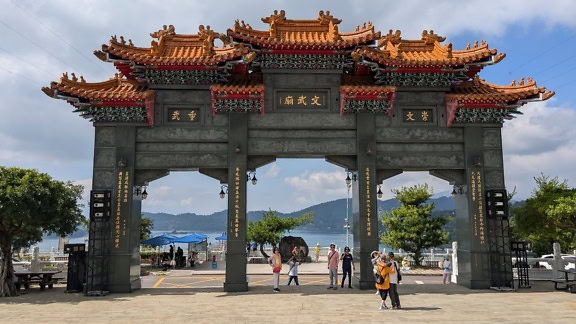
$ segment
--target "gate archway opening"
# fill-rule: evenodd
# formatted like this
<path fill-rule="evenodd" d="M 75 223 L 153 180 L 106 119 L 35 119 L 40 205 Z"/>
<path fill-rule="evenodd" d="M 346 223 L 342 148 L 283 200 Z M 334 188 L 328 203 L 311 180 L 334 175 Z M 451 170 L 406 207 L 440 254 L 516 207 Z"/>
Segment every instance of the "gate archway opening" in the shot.
<path fill-rule="evenodd" d="M 221 287 L 224 280 L 223 274 L 225 261 L 225 241 L 215 239 L 226 233 L 226 200 L 221 198 L 218 193 L 220 189 L 219 181 L 192 170 L 176 170 L 158 179 L 149 182 L 140 189 L 146 189 L 147 197 L 142 200 L 142 216 L 153 219 L 154 227 L 151 236 L 170 235 L 179 238 L 185 238 L 194 234 L 207 235 L 205 242 L 176 242 L 159 246 L 160 254 L 156 247 L 141 249 L 142 270 L 146 272 L 168 270 L 172 271 L 172 275 L 159 281 L 160 277 L 146 278 L 146 286 L 157 288 L 195 288 L 201 283 L 199 287 Z M 211 272 L 211 275 L 198 276 L 197 273 Z M 216 268 L 213 268 L 213 256 L 216 256 Z M 170 247 L 174 248 L 174 254 L 170 253 Z"/>

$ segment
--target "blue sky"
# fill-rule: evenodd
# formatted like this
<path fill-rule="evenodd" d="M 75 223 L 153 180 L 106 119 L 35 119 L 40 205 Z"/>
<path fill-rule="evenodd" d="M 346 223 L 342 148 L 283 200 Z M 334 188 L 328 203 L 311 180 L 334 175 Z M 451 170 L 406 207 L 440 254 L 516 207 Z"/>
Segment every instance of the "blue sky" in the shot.
<path fill-rule="evenodd" d="M 92 169 L 93 129 L 89 122 L 72 113 L 72 107 L 64 102 L 46 97 L 40 90 L 66 71 L 84 75 L 88 82 L 103 81 L 116 72 L 111 65 L 98 60 L 91 53 L 115 34 L 131 38 L 137 46 L 149 46 L 150 38 L 148 34 L 166 24 L 174 24 L 178 33 L 196 33 L 201 23 L 223 33 L 238 18 L 259 29 L 266 28 L 259 18 L 270 15 L 274 9 L 285 9 L 288 18 L 316 18 L 318 10 L 330 10 L 333 15 L 342 19 L 340 31 L 351 31 L 357 25 L 369 20 L 384 33 L 391 29 L 400 29 L 405 39 L 419 39 L 422 29 L 432 29 L 454 44 L 454 49 L 461 49 L 477 40 L 486 40 L 489 45 L 508 55 L 503 61 L 482 71 L 480 77 L 490 82 L 505 85 L 522 77 L 533 77 L 539 85 L 557 92 L 556 96 L 544 103 L 531 103 L 521 108 L 525 115 L 506 123 L 503 130 L 506 174 L 506 182 L 509 189 L 517 188 L 517 198 L 527 198 L 533 187 L 533 178 L 541 173 L 566 179 L 576 187 L 576 172 L 574 166 L 576 159 L 576 54 L 576 1 L 550 1 L 545 5 L 540 1 L 405 1 L 399 2 L 377 1 L 210 1 L 88 1 L 0 0 L 0 97 L 0 165 L 35 168 L 62 180 L 70 180 L 90 186 Z M 258 186 L 249 185 L 249 209 L 276 209 L 282 211 L 293 211 L 321 202 L 345 197 L 344 171 L 322 160 L 289 160 L 283 159 L 258 170 Z M 225 201 L 218 198 L 220 187 L 217 181 L 193 172 L 176 173 L 152 183 L 148 190 L 150 194 L 144 205 L 144 210 L 153 211 L 209 213 L 226 208 Z M 426 182 L 438 192 L 450 191 L 447 183 L 423 173 L 407 173 L 388 180 L 384 184 L 385 199 L 391 197 L 390 188 Z M 38 22 L 55 32 L 57 37 Z"/>

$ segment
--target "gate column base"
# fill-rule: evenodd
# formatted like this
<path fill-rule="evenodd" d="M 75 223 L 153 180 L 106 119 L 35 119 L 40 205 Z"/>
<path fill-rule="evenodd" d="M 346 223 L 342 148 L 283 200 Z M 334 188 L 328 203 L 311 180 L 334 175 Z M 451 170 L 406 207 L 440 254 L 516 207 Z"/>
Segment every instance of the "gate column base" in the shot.
<path fill-rule="evenodd" d="M 243 292 L 248 291 L 248 284 L 246 278 L 246 266 L 247 264 L 245 251 L 241 251 L 240 253 L 233 253 L 229 250 L 226 255 L 226 275 L 224 285 L 224 292 Z M 239 244 L 235 241 L 230 241 L 233 245 L 234 243 Z M 243 244 L 241 241 L 240 244 Z M 241 245 L 237 246 L 242 247 Z M 244 246 L 245 249 L 245 243 Z"/>
<path fill-rule="evenodd" d="M 457 277 L 457 284 L 465 287 L 471 289 L 488 289 L 492 286 L 490 280 L 473 280 Z"/>
<path fill-rule="evenodd" d="M 353 286 L 361 290 L 374 290 L 375 288 L 375 283 L 373 279 L 371 280 L 363 280 L 355 276 L 353 276 L 353 278 L 352 282 Z"/>
<path fill-rule="evenodd" d="M 225 282 L 224 285 L 224 291 L 227 292 L 244 292 L 248 291 L 248 284 L 247 282 L 241 283 L 231 283 Z"/>

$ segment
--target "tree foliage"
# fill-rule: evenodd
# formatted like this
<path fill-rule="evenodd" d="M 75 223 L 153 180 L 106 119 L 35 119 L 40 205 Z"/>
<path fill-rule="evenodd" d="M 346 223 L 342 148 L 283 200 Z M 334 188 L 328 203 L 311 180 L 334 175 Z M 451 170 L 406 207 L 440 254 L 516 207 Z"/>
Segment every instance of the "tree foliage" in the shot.
<path fill-rule="evenodd" d="M 289 217 L 285 218 L 280 218 L 275 211 L 270 210 L 263 214 L 262 220 L 248 223 L 247 234 L 247 240 L 250 242 L 255 242 L 259 244 L 262 255 L 268 259 L 268 256 L 263 249 L 264 244 L 270 244 L 274 246 L 278 245 L 284 233 L 302 225 L 313 222 L 314 213 L 312 212 L 306 213 L 296 218 Z"/>
<path fill-rule="evenodd" d="M 534 178 L 536 183 L 536 187 L 533 191 L 531 197 L 526 200 L 524 205 L 512 208 L 511 220 L 513 235 L 516 239 L 528 240 L 532 242 L 533 251 L 540 254 L 552 253 L 552 246 L 554 242 L 560 243 L 562 249 L 569 251 L 576 248 L 576 189 L 569 187 L 566 181 L 560 181 L 557 177 L 551 178 L 542 174 L 541 176 Z"/>
<path fill-rule="evenodd" d="M 146 240 L 150 238 L 151 236 L 152 230 L 154 226 L 154 220 L 150 218 L 142 216 L 140 224 L 140 240 Z"/>
<path fill-rule="evenodd" d="M 421 264 L 423 257 L 421 253 L 423 249 L 435 247 L 447 243 L 449 233 L 444 230 L 444 226 L 450 221 L 450 217 L 441 214 L 435 217 L 431 216 L 434 208 L 434 204 L 426 204 L 433 194 L 432 190 L 426 184 L 392 190 L 397 200 L 401 203 L 401 207 L 393 209 L 385 213 L 382 217 L 382 222 L 385 226 L 385 230 L 381 236 L 381 242 L 396 249 L 402 249 L 410 253 L 414 260 L 417 266 Z"/>
<path fill-rule="evenodd" d="M 82 185 L 74 185 L 70 182 L 54 181 L 49 175 L 32 170 L 13 167 L 0 167 L 0 296 L 15 296 L 16 292 L 13 277 L 12 255 L 14 250 L 34 244 L 41 241 L 44 233 L 53 233 L 64 236 L 74 232 L 81 223 L 83 219 L 78 201 L 83 191 Z"/>

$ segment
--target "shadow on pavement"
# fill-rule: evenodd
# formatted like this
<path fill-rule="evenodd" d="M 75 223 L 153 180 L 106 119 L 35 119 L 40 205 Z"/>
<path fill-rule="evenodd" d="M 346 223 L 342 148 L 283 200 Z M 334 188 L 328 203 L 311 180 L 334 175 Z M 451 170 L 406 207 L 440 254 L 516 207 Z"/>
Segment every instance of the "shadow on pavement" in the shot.
<path fill-rule="evenodd" d="M 402 307 L 399 311 L 412 311 L 416 310 L 421 311 L 430 311 L 442 309 L 438 307 Z"/>
<path fill-rule="evenodd" d="M 288 294 L 308 296 L 319 295 L 334 295 L 338 294 L 355 295 L 365 295 L 374 294 L 374 290 L 347 289 L 327 290 L 325 285 L 303 285 L 299 286 L 280 286 L 281 292 L 277 293 L 273 291 L 271 286 L 251 286 L 247 292 L 224 292 L 222 287 L 180 288 L 146 288 L 138 290 L 132 293 L 114 294 L 98 297 L 87 297 L 80 293 L 65 293 L 65 288 L 61 287 L 43 291 L 32 289 L 26 293 L 15 297 L 0 298 L 0 304 L 40 304 L 65 303 L 73 305 L 89 301 L 105 300 L 110 301 L 130 301 L 133 297 L 148 295 L 148 296 L 175 295 L 189 296 L 201 293 L 216 293 L 218 297 L 253 295 L 283 295 Z M 437 294 L 452 295 L 495 294 L 506 293 L 493 290 L 474 290 L 453 284 L 449 285 L 430 284 L 426 285 L 410 284 L 403 284 L 398 288 L 400 295 Z M 527 293 L 550 292 L 555 291 L 552 282 L 532 282 L 532 289 L 519 289 L 515 291 L 507 292 L 511 294 L 518 293 Z M 418 307 L 404 308 L 404 310 L 434 310 L 437 308 Z M 558 290 L 557 293 L 567 293 Z"/>

